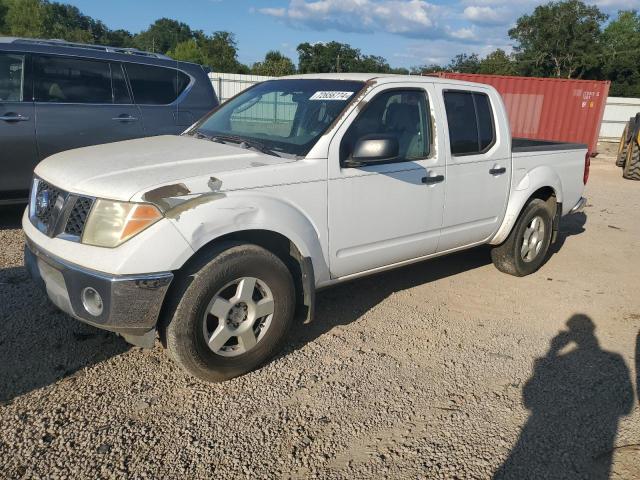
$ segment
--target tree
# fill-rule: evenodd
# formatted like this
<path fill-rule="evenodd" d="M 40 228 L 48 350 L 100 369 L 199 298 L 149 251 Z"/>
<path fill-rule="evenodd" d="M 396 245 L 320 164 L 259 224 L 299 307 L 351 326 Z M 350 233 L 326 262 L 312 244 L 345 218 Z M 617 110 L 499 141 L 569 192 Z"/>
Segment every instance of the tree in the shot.
<path fill-rule="evenodd" d="M 135 36 L 134 42 L 137 47 L 143 50 L 154 52 L 165 53 L 175 48 L 177 44 L 189 40 L 194 36 L 192 30 L 187 24 L 166 18 L 157 19 L 147 30 L 141 32 Z"/>
<path fill-rule="evenodd" d="M 194 38 L 188 39 L 179 43 L 172 49 L 165 53 L 178 60 L 187 61 L 198 63 L 208 66 L 214 71 L 228 73 L 249 73 L 249 68 L 238 61 L 237 56 L 237 47 L 234 35 L 232 33 L 223 31 L 214 32 L 211 36 L 206 35 L 201 31 L 195 31 L 193 34 Z"/>
<path fill-rule="evenodd" d="M 480 60 L 478 54 L 474 53 L 469 55 L 464 53 L 455 56 L 450 63 L 445 69 L 452 72 L 463 73 L 478 73 L 480 66 Z"/>
<path fill-rule="evenodd" d="M 204 55 L 203 51 L 198 44 L 197 39 L 190 39 L 177 44 L 174 49 L 167 52 L 167 55 L 177 60 L 202 64 L 206 64 L 207 60 Z"/>
<path fill-rule="evenodd" d="M 307 42 L 299 44 L 297 48 L 299 56 L 299 73 L 355 72 L 378 73 L 387 73 L 391 71 L 390 67 L 385 58 L 379 56 L 363 55 L 360 50 L 352 47 L 350 45 L 333 41 L 326 43 L 317 43 L 311 44 Z"/>
<path fill-rule="evenodd" d="M 257 75 L 272 76 L 282 76 L 294 74 L 296 70 L 295 66 L 291 60 L 278 51 L 269 51 L 265 56 L 264 61 L 255 63 L 252 68 L 252 73 Z"/>
<path fill-rule="evenodd" d="M 553 2 L 537 7 L 531 15 L 524 15 L 518 19 L 515 27 L 508 31 L 510 38 L 516 41 L 517 59 L 525 74 L 571 78 L 581 78 L 596 66 L 601 49 L 600 44 L 601 26 L 608 17 L 595 6 L 588 6 L 578 0 L 566 0 L 568 1 Z"/>
<path fill-rule="evenodd" d="M 637 11 L 620 11 L 617 18 L 609 23 L 603 32 L 602 39 L 604 50 L 607 54 L 602 60 L 602 71 L 604 76 L 612 81 L 610 94 L 621 96 L 640 96 L 640 16 Z"/>
<path fill-rule="evenodd" d="M 517 75 L 517 65 L 509 55 L 507 55 L 505 51 L 501 49 L 497 49 L 481 60 L 479 64 L 478 73 L 483 74 L 508 75 Z"/>
<path fill-rule="evenodd" d="M 43 23 L 44 11 L 43 3 L 39 0 L 6 0 L 6 13 L 4 17 L 4 21 L 6 25 L 6 30 L 8 34 L 13 36 L 36 37 L 36 38 L 45 36 Z"/>

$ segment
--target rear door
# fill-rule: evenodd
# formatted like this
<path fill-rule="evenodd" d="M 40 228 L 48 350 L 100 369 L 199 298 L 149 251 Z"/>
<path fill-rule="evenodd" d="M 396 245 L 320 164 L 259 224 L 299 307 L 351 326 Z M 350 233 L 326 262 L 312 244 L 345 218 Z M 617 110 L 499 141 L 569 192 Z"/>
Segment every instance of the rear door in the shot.
<path fill-rule="evenodd" d="M 144 121 L 145 132 L 148 136 L 171 134 L 179 134 L 198 119 L 188 110 L 180 109 L 181 98 L 192 81 L 191 77 L 178 69 L 141 64 L 127 63 L 126 70 L 136 103 L 141 110 Z"/>
<path fill-rule="evenodd" d="M 36 126 L 38 150 L 41 159 L 64 150 L 142 137 L 144 133 L 139 111 L 133 102 L 125 78 L 122 66 L 117 62 L 56 56 L 34 55 L 33 61 L 34 77 L 34 96 L 37 121 Z"/>
<path fill-rule="evenodd" d="M 34 108 L 27 79 L 27 55 L 20 53 L 0 52 L 0 145 L 2 149 L 0 156 L 0 201 L 4 198 L 25 198 L 37 159 L 35 136 L 35 123 Z"/>
<path fill-rule="evenodd" d="M 505 111 L 497 104 L 498 96 L 492 97 L 491 91 L 482 87 L 464 88 L 439 84 L 437 87 L 446 117 L 448 147 L 446 151 L 446 201 L 441 235 L 438 248 L 440 252 L 485 241 L 498 230 L 505 210 L 508 197 L 511 175 L 510 139 L 501 134 L 508 133 L 509 129 L 504 115 L 497 115 Z"/>

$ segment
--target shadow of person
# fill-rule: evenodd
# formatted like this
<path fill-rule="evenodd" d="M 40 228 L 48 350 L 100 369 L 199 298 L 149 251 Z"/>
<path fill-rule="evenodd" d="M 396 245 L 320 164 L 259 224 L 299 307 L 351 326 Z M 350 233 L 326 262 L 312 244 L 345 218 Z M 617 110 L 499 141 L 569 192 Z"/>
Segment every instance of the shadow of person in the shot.
<path fill-rule="evenodd" d="M 610 475 L 614 445 L 620 417 L 631 412 L 634 395 L 628 368 L 620 355 L 602 350 L 594 334 L 595 326 L 591 319 L 584 315 L 574 315 L 567 322 L 568 330 L 561 331 L 552 340 L 546 356 L 535 361 L 533 375 L 523 387 L 523 403 L 532 412 L 507 459 L 494 475 L 495 479 L 554 479 L 558 478 L 595 479 L 607 479 Z"/>

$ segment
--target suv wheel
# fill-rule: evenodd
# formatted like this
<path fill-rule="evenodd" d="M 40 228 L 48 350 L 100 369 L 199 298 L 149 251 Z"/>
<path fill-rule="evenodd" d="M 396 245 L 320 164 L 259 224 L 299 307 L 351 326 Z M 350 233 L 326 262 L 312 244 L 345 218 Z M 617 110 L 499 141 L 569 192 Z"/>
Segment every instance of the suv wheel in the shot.
<path fill-rule="evenodd" d="M 293 319 L 295 304 L 294 287 L 290 272 L 281 260 L 270 252 L 256 245 L 238 244 L 228 244 L 215 251 L 213 258 L 197 260 L 182 278 L 181 287 L 176 292 L 174 313 L 164 333 L 167 349 L 176 362 L 193 375 L 205 381 L 221 381 L 244 374 L 262 365 L 281 348 Z"/>

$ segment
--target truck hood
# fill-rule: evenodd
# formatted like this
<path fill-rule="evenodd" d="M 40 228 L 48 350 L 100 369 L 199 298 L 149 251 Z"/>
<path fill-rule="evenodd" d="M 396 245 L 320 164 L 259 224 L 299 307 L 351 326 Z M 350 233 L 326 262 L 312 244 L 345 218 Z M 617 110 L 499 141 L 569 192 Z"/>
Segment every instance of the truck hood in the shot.
<path fill-rule="evenodd" d="M 150 190 L 156 187 L 172 183 L 181 182 L 194 177 L 219 176 L 224 173 L 288 163 L 294 160 L 243 149 L 237 146 L 217 143 L 185 136 L 158 136 L 82 148 L 56 154 L 42 161 L 34 170 L 37 175 L 54 185 L 70 192 L 91 196 L 124 201 L 130 200 L 136 193 Z"/>

